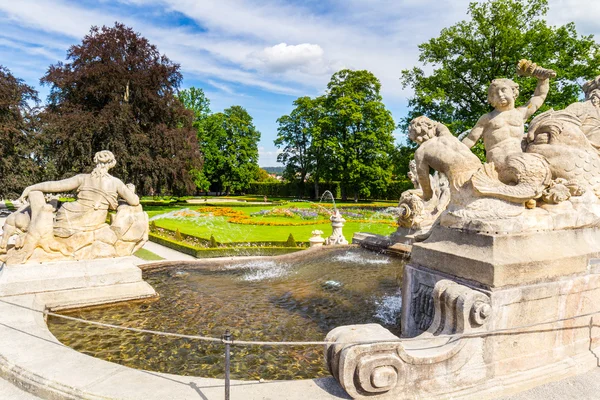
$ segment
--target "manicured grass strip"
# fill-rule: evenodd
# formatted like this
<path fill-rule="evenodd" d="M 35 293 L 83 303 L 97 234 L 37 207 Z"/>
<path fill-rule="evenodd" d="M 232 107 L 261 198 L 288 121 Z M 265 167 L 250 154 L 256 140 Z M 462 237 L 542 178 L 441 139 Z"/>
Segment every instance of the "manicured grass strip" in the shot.
<path fill-rule="evenodd" d="M 152 261 L 163 260 L 165 259 L 152 252 L 148 250 L 142 248 L 137 251 L 133 255 L 137 257 L 147 261 Z"/>
<path fill-rule="evenodd" d="M 322 230 L 324 238 L 330 235 L 332 231 L 331 226 L 320 224 L 297 226 L 270 226 L 248 225 L 231 224 L 226 221 L 228 217 L 212 217 L 201 221 L 187 220 L 159 219 L 154 221 L 157 227 L 174 231 L 178 228 L 181 233 L 202 238 L 209 238 L 212 234 L 219 243 L 227 244 L 231 242 L 258 242 L 271 241 L 284 242 L 291 232 L 295 239 L 301 242 L 307 242 L 313 230 Z M 355 232 L 368 232 L 383 235 L 389 235 L 397 230 L 388 224 L 347 222 L 343 229 L 344 235 L 349 242 Z"/>
<path fill-rule="evenodd" d="M 247 242 L 240 241 L 242 242 L 228 242 L 224 243 L 216 242 L 219 247 L 286 247 L 287 241 L 257 241 Z M 159 232 L 151 232 L 153 236 L 160 238 L 191 246 L 199 249 L 203 249 L 206 247 L 195 246 L 190 243 L 183 243 L 174 239 L 175 231 L 164 228 L 160 228 Z M 196 240 L 202 244 L 208 245 L 210 243 L 210 239 L 208 239 L 192 235 L 185 234 L 180 232 L 180 233 L 184 239 L 189 239 Z M 310 243 L 309 241 L 296 241 L 297 245 L 301 247 L 308 247 Z"/>
<path fill-rule="evenodd" d="M 5 200 L 5 204 L 8 210 L 13 211 L 16 209 L 13 203 L 9 200 Z"/>
<path fill-rule="evenodd" d="M 175 205 L 177 202 L 177 200 L 140 200 L 140 203 L 143 207 L 148 206 L 164 206 Z"/>

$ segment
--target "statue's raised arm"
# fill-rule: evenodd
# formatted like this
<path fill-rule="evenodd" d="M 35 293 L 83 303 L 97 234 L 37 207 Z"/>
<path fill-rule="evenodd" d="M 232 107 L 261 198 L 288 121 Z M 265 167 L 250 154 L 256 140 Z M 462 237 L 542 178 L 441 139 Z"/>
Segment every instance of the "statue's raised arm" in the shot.
<path fill-rule="evenodd" d="M 538 82 L 533 96 L 524 107 L 518 107 L 523 113 L 524 123 L 542 106 L 549 92 L 549 79 L 556 77 L 556 72 L 550 69 L 543 68 L 529 60 L 523 59 L 519 61 L 517 68 L 517 74 L 521 76 L 529 76 L 537 78 Z"/>

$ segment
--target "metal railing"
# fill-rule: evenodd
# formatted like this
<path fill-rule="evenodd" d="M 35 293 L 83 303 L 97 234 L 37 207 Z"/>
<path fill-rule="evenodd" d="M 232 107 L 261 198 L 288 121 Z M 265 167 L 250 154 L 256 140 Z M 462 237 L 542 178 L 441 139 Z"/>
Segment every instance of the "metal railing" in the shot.
<path fill-rule="evenodd" d="M 225 344 L 225 399 L 230 400 L 230 372 L 231 356 L 230 349 L 232 345 L 269 346 L 302 346 L 325 345 L 352 345 L 386 343 L 398 343 L 426 341 L 433 339 L 448 339 L 448 342 L 468 338 L 484 337 L 502 334 L 527 333 L 529 329 L 572 320 L 599 315 L 600 311 L 591 312 L 565 318 L 514 327 L 467 333 L 447 334 L 441 334 L 433 336 L 374 340 L 342 342 L 320 341 L 261 341 L 235 340 L 228 328 L 221 338 L 198 335 L 192 335 L 135 328 L 99 322 L 55 313 L 48 310 L 41 310 L 0 299 L 1 303 L 45 315 L 101 327 L 154 335 L 220 343 Z M 570 328 L 574 329 L 591 329 L 593 325 L 590 318 L 590 324 Z M 436 346 L 419 348 L 423 350 L 429 348 L 440 347 L 438 343 Z M 534 333 L 537 331 L 529 331 Z"/>

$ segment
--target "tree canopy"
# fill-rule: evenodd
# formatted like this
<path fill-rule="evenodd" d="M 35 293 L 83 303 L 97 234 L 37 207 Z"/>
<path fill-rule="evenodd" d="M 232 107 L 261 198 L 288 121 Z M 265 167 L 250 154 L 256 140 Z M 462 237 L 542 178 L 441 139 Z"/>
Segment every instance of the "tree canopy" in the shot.
<path fill-rule="evenodd" d="M 333 135 L 338 145 L 332 147 L 333 167 L 341 182 L 342 198 L 345 199 L 350 191 L 356 200 L 360 196 L 369 197 L 372 190 L 383 190 L 391 178 L 390 154 L 393 150 L 394 139 L 392 133 L 395 127 L 390 111 L 384 106 L 380 93 L 381 83 L 369 70 L 354 71 L 345 69 L 338 72 L 333 75 L 327 87 L 326 102 L 328 131 Z"/>
<path fill-rule="evenodd" d="M 318 197 L 318 183 L 320 179 L 340 181 L 344 200 L 350 193 L 356 199 L 369 196 L 371 192 L 385 189 L 391 178 L 391 162 L 390 153 L 394 151 L 392 133 L 394 129 L 394 122 L 389 111 L 384 106 L 380 93 L 381 83 L 371 72 L 363 70 L 359 71 L 344 69 L 334 74 L 329 82 L 326 95 L 313 99 L 306 97 L 299 98 L 294 102 L 295 108 L 291 113 L 278 119 L 279 127 L 275 145 L 283 149 L 277 160 L 286 164 L 286 177 L 291 180 L 296 180 L 302 185 L 308 174 L 315 184 L 315 192 Z"/>
<path fill-rule="evenodd" d="M 320 120 L 322 116 L 321 98 L 313 99 L 307 96 L 296 99 L 293 103 L 295 107 L 289 115 L 284 115 L 278 119 L 278 136 L 274 142 L 276 146 L 282 148 L 282 152 L 278 154 L 277 161 L 282 163 L 285 167 L 283 176 L 290 181 L 299 181 L 299 196 L 304 195 L 304 183 L 309 173 L 313 174 L 317 172 L 319 164 L 318 149 L 317 143 L 320 131 Z"/>
<path fill-rule="evenodd" d="M 203 145 L 203 141 L 206 136 L 205 127 L 207 119 L 211 115 L 210 104 L 210 100 L 205 96 L 204 92 L 201 88 L 191 87 L 192 88 L 181 90 L 178 94 L 178 98 L 184 106 L 193 113 L 194 117 L 193 124 L 201 150 L 204 149 Z M 210 186 L 210 182 L 205 172 L 201 169 L 194 167 L 189 171 L 192 178 L 197 189 L 205 192 L 209 191 Z"/>
<path fill-rule="evenodd" d="M 174 95 L 182 79 L 178 64 L 173 63 L 145 38 L 117 22 L 114 27 L 93 27 L 80 44 L 72 46 L 67 53 L 68 62 L 52 65 L 41 80 L 42 84 L 51 85 L 47 108 L 42 115 L 44 126 L 43 136 L 59 178 L 71 175 L 91 168 L 94 153 L 102 149 L 112 150 L 117 160 L 115 174 L 125 181 L 134 183 L 140 193 L 146 194 L 166 192 L 181 194 L 193 192 L 196 188 L 190 171 L 201 169 L 201 159 L 193 123 L 195 118 Z"/>
<path fill-rule="evenodd" d="M 219 113 L 209 115 L 204 121 L 199 136 L 200 145 L 204 150 L 205 157 L 202 177 L 207 181 L 207 187 L 217 192 L 228 194 L 232 192 L 244 190 L 252 180 L 256 179 L 258 172 L 258 143 L 260 139 L 260 133 L 253 124 L 252 118 L 242 106 L 232 106 Z"/>
<path fill-rule="evenodd" d="M 487 102 L 487 87 L 494 78 L 511 78 L 520 85 L 520 97 L 517 105 L 524 104 L 533 94 L 537 81 L 532 78 L 521 78 L 516 75 L 516 64 L 521 59 L 529 59 L 541 66 L 555 70 L 558 76 L 551 80 L 550 92 L 540 112 L 549 108 L 562 109 L 574 102 L 581 96 L 580 85 L 585 80 L 600 74 L 600 48 L 591 36 L 578 36 L 574 23 L 561 26 L 548 26 L 544 18 L 548 9 L 548 0 L 488 0 L 480 3 L 471 3 L 468 8 L 469 19 L 442 30 L 438 36 L 419 46 L 421 63 L 433 66 L 433 71 L 428 75 L 421 66 L 402 71 L 401 81 L 404 87 L 413 88 L 415 95 L 409 101 L 409 115 L 400 122 L 400 127 L 406 130 L 409 121 L 420 115 L 425 115 L 447 125 L 456 135 L 473 127 L 480 116 L 490 111 L 491 107 Z"/>
<path fill-rule="evenodd" d="M 194 127 L 201 129 L 202 122 L 211 114 L 210 105 L 210 101 L 206 96 L 204 92 L 201 88 L 192 87 L 190 88 L 179 91 L 178 98 L 187 109 L 192 111 L 194 115 Z"/>
<path fill-rule="evenodd" d="M 39 103 L 37 91 L 12 75 L 10 71 L 4 67 L 0 65 L 0 197 L 17 197 L 25 187 L 35 182 L 40 176 L 39 161 L 40 153 L 36 150 L 37 142 L 36 137 L 38 128 L 36 111 L 35 106 Z"/>

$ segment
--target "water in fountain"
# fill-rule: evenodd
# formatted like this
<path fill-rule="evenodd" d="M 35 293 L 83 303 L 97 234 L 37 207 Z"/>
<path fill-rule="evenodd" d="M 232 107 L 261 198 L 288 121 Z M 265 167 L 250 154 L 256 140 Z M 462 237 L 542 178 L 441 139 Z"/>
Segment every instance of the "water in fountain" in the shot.
<path fill-rule="evenodd" d="M 132 303 L 64 312 L 69 315 L 86 319 L 138 328 L 220 337 L 228 327 L 237 339 L 272 341 L 304 341 L 323 340 L 327 332 L 337 326 L 366 323 L 380 323 L 395 333 L 399 333 L 399 288 L 403 261 L 360 249 L 337 249 L 328 251 L 326 258 L 323 253 L 303 257 L 297 261 L 257 260 L 230 263 L 224 267 L 177 268 L 145 273 L 145 278 L 161 295 L 156 302 Z M 148 335 L 103 328 L 50 317 L 48 322 L 51 332 L 63 343 L 87 354 L 140 369 L 187 375 L 222 378 L 223 374 L 223 345 Z M 235 379 L 302 379 L 329 375 L 323 361 L 323 346 L 270 347 L 236 346 L 232 360 L 232 374 Z"/>
<path fill-rule="evenodd" d="M 328 190 L 327 190 L 321 195 L 319 203 L 319 206 L 324 199 L 328 194 L 333 204 L 334 212 L 334 214 L 337 210 L 334 197 L 332 193 Z"/>
<path fill-rule="evenodd" d="M 400 320 L 402 304 L 402 295 L 399 288 L 398 291 L 391 295 L 385 295 L 379 298 L 375 298 L 374 301 L 377 306 L 375 316 L 382 324 L 390 326 L 397 326 Z"/>
<path fill-rule="evenodd" d="M 281 262 L 260 260 L 253 260 L 248 262 L 228 265 L 224 267 L 227 270 L 241 270 L 245 272 L 241 279 L 245 281 L 254 282 L 277 278 L 281 278 L 291 273 L 290 264 Z"/>

